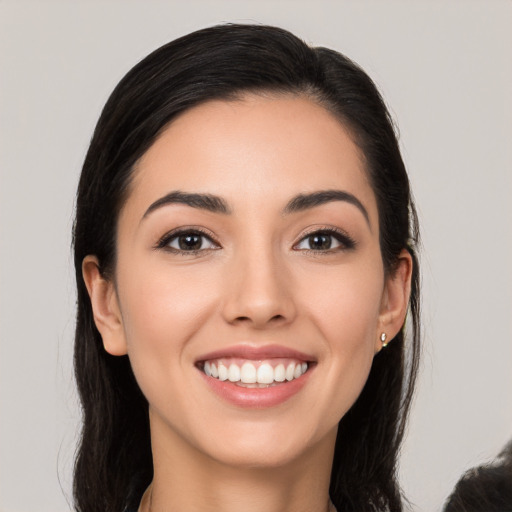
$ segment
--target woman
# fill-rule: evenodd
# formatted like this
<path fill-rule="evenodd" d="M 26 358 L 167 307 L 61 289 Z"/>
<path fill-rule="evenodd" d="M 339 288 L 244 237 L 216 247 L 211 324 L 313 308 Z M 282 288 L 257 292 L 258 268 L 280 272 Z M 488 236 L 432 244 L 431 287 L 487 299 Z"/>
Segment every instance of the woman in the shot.
<path fill-rule="evenodd" d="M 412 395 L 419 350 L 418 268 L 414 247 L 418 237 L 416 215 L 392 123 L 378 91 L 364 72 L 344 56 L 323 48 L 310 48 L 287 31 L 267 26 L 225 25 L 198 31 L 161 47 L 133 68 L 120 82 L 103 110 L 85 160 L 78 191 L 74 239 L 78 302 L 75 355 L 76 376 L 84 411 L 84 425 L 76 463 L 74 484 L 76 508 L 81 511 L 253 511 L 402 510 L 396 474 L 397 456 Z M 411 343 L 405 351 L 404 320 L 409 306 Z"/>

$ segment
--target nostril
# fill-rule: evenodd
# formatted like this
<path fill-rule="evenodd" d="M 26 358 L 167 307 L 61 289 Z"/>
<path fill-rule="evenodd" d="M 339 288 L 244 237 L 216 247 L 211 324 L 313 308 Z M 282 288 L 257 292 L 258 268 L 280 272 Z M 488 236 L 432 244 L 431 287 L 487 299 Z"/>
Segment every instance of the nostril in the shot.
<path fill-rule="evenodd" d="M 280 314 L 276 314 L 270 318 L 264 323 L 274 323 L 279 322 L 284 320 L 285 318 L 284 316 Z M 243 323 L 248 322 L 252 322 L 252 321 L 251 317 L 247 316 L 239 316 L 234 319 L 234 322 Z"/>

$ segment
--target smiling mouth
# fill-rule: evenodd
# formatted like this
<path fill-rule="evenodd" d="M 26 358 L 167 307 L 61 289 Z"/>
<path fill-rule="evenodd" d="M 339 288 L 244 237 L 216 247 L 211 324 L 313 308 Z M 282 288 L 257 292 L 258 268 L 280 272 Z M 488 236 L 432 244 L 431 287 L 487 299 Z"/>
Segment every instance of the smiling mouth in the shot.
<path fill-rule="evenodd" d="M 311 363 L 295 359 L 285 358 L 275 358 L 267 360 L 247 360 L 236 358 L 224 358 L 203 361 L 198 364 L 198 368 L 208 376 L 219 381 L 228 381 L 240 387 L 249 388 L 266 388 L 284 384 L 299 378 L 306 373 L 311 366 Z"/>

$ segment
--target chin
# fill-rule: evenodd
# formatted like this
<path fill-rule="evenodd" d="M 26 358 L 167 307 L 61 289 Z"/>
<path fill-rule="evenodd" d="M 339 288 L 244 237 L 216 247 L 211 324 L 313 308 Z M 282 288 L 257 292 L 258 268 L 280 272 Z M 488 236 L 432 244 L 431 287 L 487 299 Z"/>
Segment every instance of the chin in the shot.
<path fill-rule="evenodd" d="M 254 446 L 248 446 L 238 447 L 234 450 L 216 451 L 212 456 L 221 464 L 235 468 L 246 469 L 264 469 L 281 468 L 290 464 L 299 459 L 305 450 L 305 446 L 297 447 L 288 447 L 285 449 L 278 449 L 273 446 L 261 446 L 261 443 L 254 443 Z"/>
<path fill-rule="evenodd" d="M 229 435 L 216 436 L 212 433 L 216 441 L 209 443 L 208 450 L 210 457 L 221 463 L 231 467 L 260 469 L 281 468 L 301 459 L 305 453 L 326 442 L 333 448 L 337 428 L 331 436 L 331 430 L 324 435 L 312 435 L 312 431 L 305 428 L 301 431 L 297 424 L 291 425 L 274 424 L 254 425 L 246 425 L 228 429 Z"/>

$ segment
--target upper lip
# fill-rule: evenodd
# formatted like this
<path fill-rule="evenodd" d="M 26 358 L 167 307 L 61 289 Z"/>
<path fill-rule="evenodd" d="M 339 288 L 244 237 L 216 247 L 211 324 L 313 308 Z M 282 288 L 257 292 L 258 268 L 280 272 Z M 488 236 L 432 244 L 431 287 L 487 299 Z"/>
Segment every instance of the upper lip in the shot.
<path fill-rule="evenodd" d="M 279 345 L 265 345 L 257 346 L 245 344 L 239 344 L 210 352 L 197 358 L 196 362 L 204 362 L 204 361 L 230 357 L 251 360 L 259 360 L 275 358 L 286 358 L 297 359 L 306 362 L 313 362 L 316 360 L 313 356 L 291 348 Z"/>

